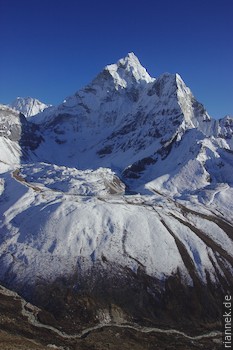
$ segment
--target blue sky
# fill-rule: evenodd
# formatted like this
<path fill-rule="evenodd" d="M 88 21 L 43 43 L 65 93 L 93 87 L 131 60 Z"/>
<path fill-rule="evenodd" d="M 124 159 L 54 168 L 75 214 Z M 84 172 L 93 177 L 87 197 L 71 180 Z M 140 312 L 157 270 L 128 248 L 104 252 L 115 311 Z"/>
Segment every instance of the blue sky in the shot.
<path fill-rule="evenodd" d="M 102 0 L 0 0 L 0 41 L 1 45 L 0 64 L 0 103 L 9 103 L 18 96 L 30 96 L 35 97 L 46 103 L 58 104 L 66 97 L 91 81 L 107 64 L 114 63 L 129 52 L 133 51 L 152 76 L 156 77 L 165 72 L 179 73 L 199 101 L 203 103 L 210 114 L 217 119 L 228 114 L 233 115 L 233 0 L 142 0 L 107 1 Z"/>

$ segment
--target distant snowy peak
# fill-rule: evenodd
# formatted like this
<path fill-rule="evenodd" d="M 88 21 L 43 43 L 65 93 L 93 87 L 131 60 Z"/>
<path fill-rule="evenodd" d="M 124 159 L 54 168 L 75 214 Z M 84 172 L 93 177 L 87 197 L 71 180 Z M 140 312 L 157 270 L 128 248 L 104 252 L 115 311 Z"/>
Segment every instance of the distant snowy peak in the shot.
<path fill-rule="evenodd" d="M 34 98 L 28 97 L 22 98 L 24 97 L 17 97 L 9 106 L 14 109 L 22 113 L 23 114 L 28 118 L 33 116 L 43 111 L 52 105 L 49 105 L 45 104 Z"/>

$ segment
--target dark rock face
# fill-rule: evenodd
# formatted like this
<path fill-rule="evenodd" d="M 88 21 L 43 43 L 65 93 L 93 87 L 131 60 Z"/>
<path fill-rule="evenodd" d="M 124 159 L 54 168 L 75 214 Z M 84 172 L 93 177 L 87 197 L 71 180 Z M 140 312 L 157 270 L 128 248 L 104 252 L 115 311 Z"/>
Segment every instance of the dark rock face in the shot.
<path fill-rule="evenodd" d="M 43 143 L 43 138 L 40 132 L 40 131 L 39 127 L 35 124 L 28 122 L 25 117 L 21 114 L 20 113 L 21 128 L 21 132 L 19 140 L 19 143 L 23 150 L 29 151 L 33 151 L 38 148 L 38 147 L 42 141 Z"/>
<path fill-rule="evenodd" d="M 8 115 L 10 113 L 13 120 L 18 118 L 19 114 L 18 112 L 12 110 L 11 109 L 9 113 L 9 109 L 6 108 L 2 109 L 0 107 L 0 115 L 1 119 L 0 130 L 1 133 L 0 134 L 2 137 L 6 137 L 13 141 L 18 141 L 20 138 L 21 129 L 20 126 L 15 123 L 11 123 L 8 119 L 9 119 Z"/>
<path fill-rule="evenodd" d="M 18 143 L 22 150 L 22 152 L 26 160 L 30 152 L 38 148 L 38 147 L 43 140 L 43 138 L 40 131 L 40 127 L 37 125 L 28 121 L 23 114 L 7 108 L 1 109 L 0 107 L 0 117 L 1 121 L 0 126 L 0 136 L 6 138 L 10 140 Z"/>
<path fill-rule="evenodd" d="M 128 178 L 140 178 L 140 174 L 145 170 L 148 165 L 155 164 L 157 160 L 151 157 L 146 157 L 148 158 L 145 158 L 136 162 L 129 167 L 125 169 L 123 173 L 123 177 Z"/>

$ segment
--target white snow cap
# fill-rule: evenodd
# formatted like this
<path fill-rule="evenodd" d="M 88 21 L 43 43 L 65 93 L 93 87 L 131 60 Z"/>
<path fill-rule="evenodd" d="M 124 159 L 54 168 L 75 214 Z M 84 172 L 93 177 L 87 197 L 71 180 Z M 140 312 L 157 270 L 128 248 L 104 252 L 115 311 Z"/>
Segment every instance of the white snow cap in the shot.
<path fill-rule="evenodd" d="M 109 72 L 113 78 L 117 86 L 125 88 L 125 87 L 129 87 L 136 83 L 142 85 L 153 82 L 155 79 L 151 77 L 133 52 L 130 52 L 126 57 L 121 59 L 115 64 L 107 65 L 104 70 Z"/>
<path fill-rule="evenodd" d="M 34 98 L 30 97 L 17 97 L 9 106 L 14 109 L 22 113 L 28 118 L 33 116 L 43 111 L 51 105 L 44 104 L 44 103 Z"/>

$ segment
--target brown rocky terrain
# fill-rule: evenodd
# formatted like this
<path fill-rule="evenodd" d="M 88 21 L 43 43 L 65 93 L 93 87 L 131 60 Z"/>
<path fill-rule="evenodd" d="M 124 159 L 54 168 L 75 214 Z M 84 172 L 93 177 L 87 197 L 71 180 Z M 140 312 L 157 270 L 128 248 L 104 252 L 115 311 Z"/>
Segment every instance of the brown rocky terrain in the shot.
<path fill-rule="evenodd" d="M 79 334 L 69 333 L 64 331 L 67 327 L 65 318 L 58 324 L 54 316 L 48 312 L 40 309 L 27 302 L 16 294 L 5 289 L 1 288 L 0 301 L 0 348 L 3 350 L 37 350 L 41 349 L 86 350 L 106 350 L 104 349 L 117 350 L 119 349 L 128 350 L 134 349 L 139 350 L 149 349 L 154 350 L 180 350 L 209 349 L 217 350 L 221 348 L 221 332 L 212 332 L 206 328 L 205 330 L 206 336 L 192 336 L 176 330 L 163 329 L 150 327 L 141 327 L 136 325 L 124 324 L 100 324 L 88 329 L 83 329 Z M 217 325 L 212 325 L 212 328 L 217 327 Z M 117 309 L 114 310 L 115 314 L 117 314 Z"/>

